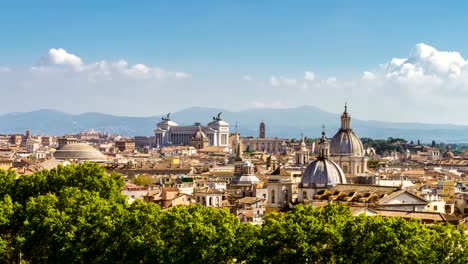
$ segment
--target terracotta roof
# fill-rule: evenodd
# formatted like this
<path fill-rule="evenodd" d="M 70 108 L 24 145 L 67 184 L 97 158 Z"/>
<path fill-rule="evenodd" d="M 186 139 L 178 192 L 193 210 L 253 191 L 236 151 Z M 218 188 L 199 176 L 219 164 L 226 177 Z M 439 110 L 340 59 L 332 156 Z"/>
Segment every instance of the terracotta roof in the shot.
<path fill-rule="evenodd" d="M 460 219 L 454 216 L 442 213 L 434 212 L 411 212 L 405 211 L 387 210 L 375 209 L 375 211 L 379 213 L 379 215 L 385 216 L 388 217 L 401 217 L 405 219 L 417 219 L 433 221 L 444 222 L 457 223 Z"/>
<path fill-rule="evenodd" d="M 349 193 L 353 192 L 368 193 L 375 193 L 379 195 L 389 194 L 399 190 L 401 189 L 399 187 L 389 186 L 372 185 L 358 184 L 336 184 L 332 189 L 332 193 L 337 191 Z"/>
<path fill-rule="evenodd" d="M 201 188 L 197 188 L 193 190 L 194 195 L 195 193 L 208 194 L 224 194 L 224 192 L 220 191 L 207 187 L 203 187 Z"/>
<path fill-rule="evenodd" d="M 254 214 L 252 211 L 245 211 L 241 214 L 248 218 L 253 218 Z"/>
<path fill-rule="evenodd" d="M 245 197 L 240 199 L 239 198 L 238 203 L 247 204 L 253 204 L 259 202 L 261 202 L 265 200 L 264 198 L 252 197 Z"/>

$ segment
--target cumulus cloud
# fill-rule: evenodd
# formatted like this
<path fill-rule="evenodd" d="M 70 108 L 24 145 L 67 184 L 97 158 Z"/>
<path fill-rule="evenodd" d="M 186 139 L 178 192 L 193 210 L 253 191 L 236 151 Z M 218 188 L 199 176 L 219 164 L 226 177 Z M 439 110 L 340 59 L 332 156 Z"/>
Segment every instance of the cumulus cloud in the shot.
<path fill-rule="evenodd" d="M 374 73 L 367 71 L 365 71 L 365 73 L 364 71 L 361 79 L 363 80 L 370 81 L 375 79 L 376 77 Z"/>
<path fill-rule="evenodd" d="M 35 72 L 69 72 L 81 74 L 87 76 L 90 80 L 120 78 L 122 77 L 132 79 L 153 79 L 157 80 L 176 79 L 186 79 L 191 77 L 189 73 L 167 71 L 158 67 L 151 67 L 144 64 L 137 64 L 131 65 L 125 60 L 114 61 L 114 62 L 104 60 L 92 63 L 86 63 L 78 56 L 69 52 L 61 48 L 56 49 L 50 49 L 47 54 L 47 55 L 42 58 L 37 65 L 32 67 L 31 70 Z"/>
<path fill-rule="evenodd" d="M 458 95 L 462 93 L 468 94 L 468 61 L 463 58 L 459 52 L 449 51 L 440 51 L 433 47 L 423 43 L 419 43 L 414 47 L 407 58 L 394 58 L 386 63 L 382 64 L 380 68 L 373 72 L 363 72 L 362 80 L 378 82 L 382 86 L 393 86 L 396 92 L 402 93 L 406 92 L 416 94 L 436 94 L 440 96 L 449 96 Z"/>
<path fill-rule="evenodd" d="M 315 73 L 314 73 L 310 71 L 306 71 L 304 75 L 304 80 L 309 81 L 314 81 L 315 79 Z"/>
<path fill-rule="evenodd" d="M 56 49 L 51 48 L 48 52 L 48 56 L 44 58 L 44 64 L 47 65 L 61 65 L 70 66 L 78 70 L 83 66 L 83 62 L 81 58 L 73 54 L 69 53 L 65 50 L 61 48 L 57 49 Z"/>

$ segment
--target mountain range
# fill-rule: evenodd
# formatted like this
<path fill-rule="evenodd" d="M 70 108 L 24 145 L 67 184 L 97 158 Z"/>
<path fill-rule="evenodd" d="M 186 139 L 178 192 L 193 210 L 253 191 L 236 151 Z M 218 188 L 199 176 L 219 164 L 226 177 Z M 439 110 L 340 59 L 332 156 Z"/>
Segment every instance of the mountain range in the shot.
<path fill-rule="evenodd" d="M 250 109 L 237 112 L 214 108 L 196 107 L 188 108 L 171 114 L 171 119 L 181 125 L 189 125 L 198 122 L 205 124 L 211 121 L 213 116 L 222 111 L 222 118 L 231 124 L 231 131 L 235 131 L 236 127 L 243 136 L 258 136 L 258 124 L 263 120 L 266 125 L 266 131 L 267 137 L 299 138 L 302 130 L 305 136 L 314 138 L 321 136 L 322 124 L 325 124 L 328 137 L 332 136 L 340 126 L 340 114 L 327 112 L 313 106 L 303 106 L 298 108 L 276 109 L 267 108 L 257 109 Z M 127 136 L 147 136 L 152 135 L 156 124 L 164 115 L 145 117 L 116 116 L 107 114 L 92 112 L 74 115 L 54 110 L 40 110 L 31 112 L 17 112 L 0 115 L 0 133 L 22 133 L 29 128 L 33 134 L 54 135 L 61 135 L 91 129 Z M 427 143 L 433 141 L 451 143 L 468 143 L 468 126 L 445 124 L 399 123 L 391 122 L 363 120 L 357 119 L 350 112 L 352 119 L 352 127 L 359 137 L 368 137 L 376 139 L 384 139 L 390 137 L 397 137 Z"/>

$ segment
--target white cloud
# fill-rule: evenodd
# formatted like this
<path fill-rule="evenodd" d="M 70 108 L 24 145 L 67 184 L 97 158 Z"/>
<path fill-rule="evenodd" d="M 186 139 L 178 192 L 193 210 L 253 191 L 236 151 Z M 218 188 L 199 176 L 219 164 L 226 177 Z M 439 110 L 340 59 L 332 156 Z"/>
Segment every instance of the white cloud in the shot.
<path fill-rule="evenodd" d="M 271 76 L 269 81 L 270 85 L 274 87 L 285 86 L 289 86 L 289 87 L 297 85 L 298 83 L 296 79 L 287 78 L 282 76 L 276 77 L 278 76 Z"/>
<path fill-rule="evenodd" d="M 442 96 L 459 96 L 461 93 L 468 94 L 468 61 L 463 58 L 459 52 L 447 51 L 440 51 L 426 44 L 420 43 L 414 47 L 407 58 L 394 58 L 381 66 L 380 70 L 372 72 L 364 72 L 362 79 L 368 81 L 373 81 L 379 83 L 383 88 L 388 87 L 392 87 L 398 94 L 409 93 L 413 95 L 428 94 Z"/>
<path fill-rule="evenodd" d="M 83 63 L 83 62 L 81 58 L 73 54 L 69 53 L 65 50 L 61 48 L 57 49 L 52 49 L 48 50 L 48 55 L 45 59 L 45 64 L 70 66 L 78 70 L 82 69 Z"/>
<path fill-rule="evenodd" d="M 332 76 L 333 77 L 329 77 L 325 82 L 326 84 L 331 85 L 335 85 L 337 81 L 337 78 Z"/>
<path fill-rule="evenodd" d="M 109 62 L 104 60 L 97 62 L 86 64 L 80 57 L 65 50 L 65 49 L 60 48 L 58 49 L 50 49 L 47 55 L 40 60 L 37 66 L 30 68 L 35 72 L 70 72 L 83 75 L 89 79 L 95 81 L 99 79 L 109 80 L 116 78 L 140 79 L 145 80 L 160 80 L 175 79 L 177 80 L 191 78 L 190 74 L 183 72 L 171 72 L 158 67 L 151 67 L 141 63 L 130 65 L 126 60 L 121 60 L 113 62 Z"/>
<path fill-rule="evenodd" d="M 306 71 L 304 75 L 304 80 L 309 81 L 314 81 L 315 79 L 315 75 L 314 73 L 310 71 Z"/>
<path fill-rule="evenodd" d="M 362 80 L 371 81 L 375 79 L 376 77 L 374 73 L 367 71 L 365 71 L 364 73 L 363 71 Z"/>
<path fill-rule="evenodd" d="M 253 79 L 250 75 L 246 74 L 248 75 L 245 75 L 241 78 L 245 81 L 252 81 Z"/>
<path fill-rule="evenodd" d="M 384 69 L 385 77 L 402 81 L 409 80 L 416 80 L 419 78 L 426 78 L 424 77 L 435 78 L 444 80 L 453 79 L 458 79 L 463 74 L 467 74 L 467 61 L 457 52 L 439 51 L 428 45 L 421 43 L 415 46 L 408 58 L 395 58 L 386 64 L 384 64 Z"/>

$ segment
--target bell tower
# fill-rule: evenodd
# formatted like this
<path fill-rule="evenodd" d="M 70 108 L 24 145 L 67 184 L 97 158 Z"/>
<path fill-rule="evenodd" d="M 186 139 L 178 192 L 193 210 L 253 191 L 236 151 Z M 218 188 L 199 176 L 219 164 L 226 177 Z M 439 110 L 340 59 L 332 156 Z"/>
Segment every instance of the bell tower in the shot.
<path fill-rule="evenodd" d="M 261 139 L 265 138 L 265 123 L 262 121 L 264 120 L 262 120 L 259 126 L 259 138 L 263 138 Z"/>

